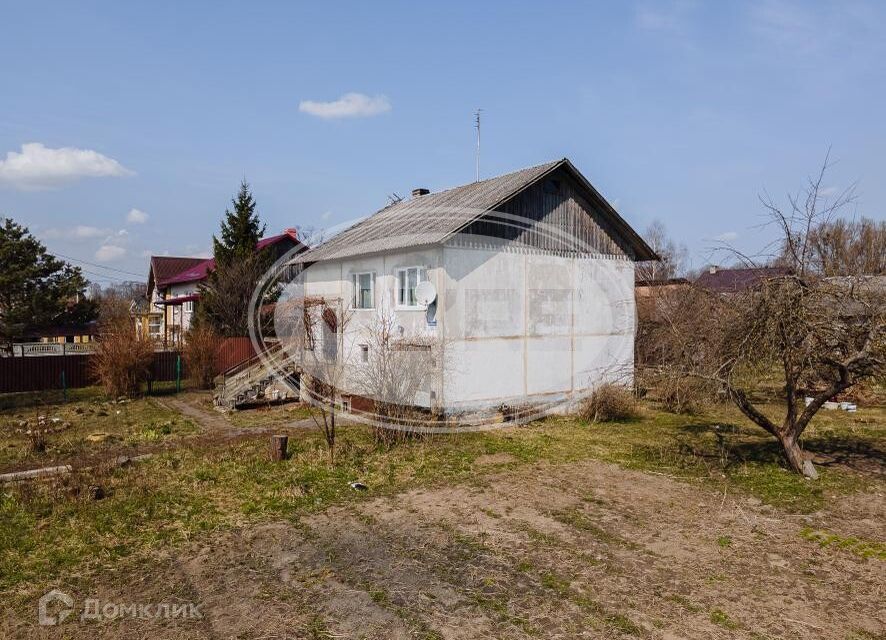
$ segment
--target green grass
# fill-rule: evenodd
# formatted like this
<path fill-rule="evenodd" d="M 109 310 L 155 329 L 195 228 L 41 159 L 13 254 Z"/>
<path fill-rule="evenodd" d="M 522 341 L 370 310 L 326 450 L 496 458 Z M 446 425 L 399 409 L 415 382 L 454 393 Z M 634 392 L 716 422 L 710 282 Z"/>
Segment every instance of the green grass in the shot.
<path fill-rule="evenodd" d="M 711 622 L 720 626 L 726 629 L 733 630 L 740 628 L 740 625 L 735 621 L 726 613 L 719 609 L 715 609 L 710 612 L 710 616 L 709 618 Z"/>
<path fill-rule="evenodd" d="M 290 438 L 291 459 L 278 463 L 270 462 L 266 438 L 240 440 L 209 447 L 206 443 L 169 450 L 127 469 L 94 469 L 44 482 L 0 486 L 0 592 L 41 587 L 67 571 L 103 567 L 121 557 L 180 544 L 217 529 L 280 518 L 292 518 L 336 504 L 358 501 L 415 487 L 482 481 L 482 473 L 500 473 L 503 467 L 474 464 L 480 456 L 507 452 L 514 460 L 506 468 L 541 462 L 557 464 L 593 458 L 712 486 L 717 490 L 754 496 L 783 510 L 806 511 L 821 508 L 831 496 L 843 495 L 880 481 L 840 468 L 821 468 L 821 481 L 809 482 L 784 470 L 767 436 L 751 426 L 738 426 L 738 417 L 725 411 L 708 417 L 678 416 L 649 410 L 642 421 L 589 424 L 575 418 L 559 417 L 520 427 L 510 427 L 486 433 L 448 435 L 406 441 L 391 447 L 378 447 L 363 426 L 341 426 L 335 467 L 328 465 L 325 444 L 317 429 L 305 430 Z M 148 400 L 106 406 L 96 397 L 87 397 L 56 408 L 60 412 L 92 409 L 88 419 L 70 430 L 71 443 L 54 442 L 58 454 L 84 451 L 82 437 L 97 430 L 114 434 L 117 447 L 129 442 L 151 443 L 185 435 L 195 427 Z M 848 439 L 872 448 L 883 447 L 883 410 L 831 416 L 810 428 L 812 440 L 835 448 Z M 556 513 L 558 518 L 609 543 L 608 535 L 580 510 Z M 0 443 L 0 465 L 20 460 L 22 441 L 4 431 Z M 103 501 L 89 501 L 85 487 L 101 483 L 108 495 Z M 270 419 L 267 414 L 243 412 L 236 418 L 244 424 Z M 370 486 L 367 492 L 356 492 L 347 485 L 356 479 Z M 14 420 L 21 407 L 0 413 L 0 420 Z M 871 545 L 848 545 L 867 554 Z"/>
<path fill-rule="evenodd" d="M 172 440 L 197 433 L 198 429 L 191 420 L 163 407 L 150 397 L 120 402 L 106 400 L 94 390 L 79 390 L 78 397 L 64 403 L 41 403 L 31 406 L 19 404 L 0 412 L 0 472 L 13 468 L 31 468 L 67 462 L 80 456 L 93 456 L 114 451 L 122 453 L 126 448 Z M 42 454 L 31 451 L 26 430 L 38 428 L 38 416 L 45 416 L 47 427 L 53 431 L 46 435 L 47 449 Z M 89 435 L 103 439 L 99 442 L 89 441 Z"/>
<path fill-rule="evenodd" d="M 806 527 L 801 530 L 800 534 L 804 539 L 817 543 L 823 548 L 833 548 L 843 550 L 865 558 L 874 558 L 880 560 L 886 560 L 886 544 L 850 536 L 842 536 Z"/>

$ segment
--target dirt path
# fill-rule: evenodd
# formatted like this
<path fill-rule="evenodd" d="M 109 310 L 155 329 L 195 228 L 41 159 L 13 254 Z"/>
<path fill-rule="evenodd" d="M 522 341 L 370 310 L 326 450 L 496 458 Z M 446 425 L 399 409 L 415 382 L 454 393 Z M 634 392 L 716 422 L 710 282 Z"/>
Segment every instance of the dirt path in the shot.
<path fill-rule="evenodd" d="M 554 467 L 542 465 L 475 479 L 473 483 L 368 499 L 352 507 L 331 509 L 301 520 L 247 528 L 215 535 L 183 552 L 164 555 L 148 566 L 126 567 L 106 576 L 96 597 L 138 602 L 181 601 L 201 604 L 202 620 L 159 623 L 128 620 L 89 626 L 67 625 L 65 631 L 70 637 L 245 638 L 664 638 L 883 638 L 886 562 L 810 542 L 800 534 L 804 527 L 880 541 L 886 513 L 882 496 L 860 494 L 840 505 L 838 512 L 790 516 L 750 500 L 592 461 Z"/>
<path fill-rule="evenodd" d="M 305 419 L 288 422 L 282 425 L 258 427 L 238 427 L 230 422 L 223 413 L 215 411 L 208 411 L 192 401 L 178 398 L 171 397 L 156 401 L 162 406 L 169 410 L 177 412 L 193 420 L 205 431 L 222 437 L 230 437 L 235 438 L 247 435 L 266 434 L 275 433 L 292 429 L 298 429 L 310 427 L 314 427 L 315 423 L 310 419 Z"/>

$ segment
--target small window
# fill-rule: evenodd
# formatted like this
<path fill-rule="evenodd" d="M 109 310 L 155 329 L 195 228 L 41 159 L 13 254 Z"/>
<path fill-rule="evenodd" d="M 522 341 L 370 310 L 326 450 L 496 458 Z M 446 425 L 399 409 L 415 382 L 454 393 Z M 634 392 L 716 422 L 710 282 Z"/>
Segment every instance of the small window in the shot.
<path fill-rule="evenodd" d="M 403 307 L 413 307 L 417 306 L 416 293 L 416 288 L 419 283 L 427 280 L 427 276 L 426 269 L 422 267 L 410 267 L 412 268 L 400 269 L 397 273 L 397 305 Z"/>
<path fill-rule="evenodd" d="M 184 311 L 187 312 L 193 312 L 194 306 L 194 302 L 192 301 L 186 301 L 184 304 Z"/>
<path fill-rule="evenodd" d="M 362 363 L 368 363 L 368 359 L 369 347 L 365 344 L 359 345 L 360 349 L 360 355 Z"/>
<path fill-rule="evenodd" d="M 355 294 L 354 307 L 360 309 L 370 309 L 374 308 L 374 274 L 370 272 L 354 274 Z"/>

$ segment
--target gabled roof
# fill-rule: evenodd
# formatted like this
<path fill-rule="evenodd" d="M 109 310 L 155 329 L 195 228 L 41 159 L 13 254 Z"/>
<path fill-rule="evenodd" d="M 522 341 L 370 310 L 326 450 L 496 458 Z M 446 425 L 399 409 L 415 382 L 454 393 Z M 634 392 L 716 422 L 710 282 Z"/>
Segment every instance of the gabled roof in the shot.
<path fill-rule="evenodd" d="M 654 252 L 572 164 L 567 158 L 543 164 L 443 191 L 415 197 L 392 204 L 345 230 L 319 246 L 295 258 L 294 262 L 317 262 L 385 251 L 393 249 L 439 244 L 488 211 L 494 210 L 517 194 L 551 173 L 561 168 L 569 172 L 587 195 L 590 202 L 597 203 L 618 232 L 622 234 L 634 250 L 638 260 L 650 260 L 658 258 Z"/>
<path fill-rule="evenodd" d="M 747 289 L 766 279 L 788 275 L 792 272 L 789 268 L 777 267 L 720 268 L 712 267 L 707 271 L 703 272 L 695 281 L 695 286 L 717 293 L 736 293 Z"/>
<path fill-rule="evenodd" d="M 202 281 L 215 267 L 215 262 L 214 258 L 205 258 L 201 259 L 192 259 L 197 261 L 167 278 L 160 284 L 165 285 Z M 256 245 L 256 251 L 260 251 L 281 241 L 287 239 L 297 243 L 299 242 L 297 234 L 294 229 L 288 229 L 280 234 L 259 240 Z"/>
<path fill-rule="evenodd" d="M 150 291 L 153 283 L 156 282 L 158 286 L 165 286 L 172 277 L 185 270 L 193 267 L 205 261 L 205 258 L 160 256 L 151 256 L 150 263 L 150 269 L 148 283 L 148 291 Z"/>

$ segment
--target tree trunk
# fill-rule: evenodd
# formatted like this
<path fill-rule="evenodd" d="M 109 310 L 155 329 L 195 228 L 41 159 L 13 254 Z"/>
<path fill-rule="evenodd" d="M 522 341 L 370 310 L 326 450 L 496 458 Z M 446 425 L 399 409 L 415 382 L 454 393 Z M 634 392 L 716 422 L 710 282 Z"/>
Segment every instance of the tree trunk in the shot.
<path fill-rule="evenodd" d="M 794 471 L 801 474 L 810 479 L 817 479 L 818 475 L 811 461 L 806 458 L 803 451 L 795 437 L 788 435 L 785 436 L 779 435 L 778 438 L 783 449 L 783 453 L 788 463 Z"/>

